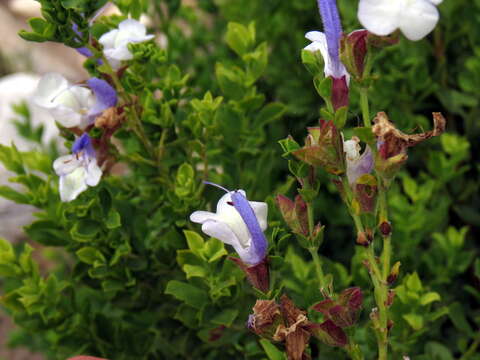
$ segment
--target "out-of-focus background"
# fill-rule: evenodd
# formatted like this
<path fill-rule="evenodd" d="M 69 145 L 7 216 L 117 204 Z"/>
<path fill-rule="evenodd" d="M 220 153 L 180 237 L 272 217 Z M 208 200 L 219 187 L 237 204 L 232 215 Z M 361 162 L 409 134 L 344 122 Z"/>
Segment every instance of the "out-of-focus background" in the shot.
<path fill-rule="evenodd" d="M 82 65 L 82 57 L 74 50 L 59 44 L 51 43 L 35 43 L 23 41 L 18 35 L 19 30 L 28 28 L 26 22 L 28 18 L 40 15 L 40 6 L 38 2 L 31 0 L 0 0 L 0 32 L 1 36 L 0 47 L 0 144 L 9 145 L 13 142 L 22 150 L 32 149 L 35 145 L 29 143 L 19 136 L 13 122 L 15 114 L 12 110 L 12 105 L 26 101 L 31 111 L 35 107 L 29 99 L 34 90 L 41 75 L 53 71 L 62 73 L 70 80 L 74 82 L 83 80 L 87 74 Z M 26 241 L 21 228 L 30 221 L 34 209 L 28 206 L 17 205 L 10 201 L 0 198 L 0 236 L 15 242 Z M 0 359 L 11 360 L 41 360 L 42 356 L 34 354 L 22 349 L 8 349 L 5 343 L 8 334 L 12 329 L 11 319 L 4 315 L 0 315 Z M 48 142 L 57 134 L 56 126 L 50 116 L 36 107 L 31 113 L 33 124 L 38 125 L 43 124 L 45 128 L 44 141 Z M 0 185 L 6 184 L 11 174 L 0 165 Z"/>

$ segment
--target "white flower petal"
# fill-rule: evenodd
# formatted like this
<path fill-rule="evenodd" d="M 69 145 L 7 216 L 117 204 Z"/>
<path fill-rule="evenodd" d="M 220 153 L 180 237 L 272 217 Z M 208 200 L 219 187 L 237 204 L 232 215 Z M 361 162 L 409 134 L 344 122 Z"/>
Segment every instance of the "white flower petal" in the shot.
<path fill-rule="evenodd" d="M 399 27 L 402 32 L 409 40 L 416 41 L 421 39 L 430 33 L 436 25 L 439 19 L 439 12 L 433 3 L 428 0 L 417 0 L 413 2 L 407 2 L 405 7 L 402 11 L 399 23 Z"/>
<path fill-rule="evenodd" d="M 122 21 L 119 25 L 119 33 L 115 40 L 115 46 L 118 46 L 126 42 L 143 42 L 152 39 L 155 35 L 147 35 L 145 26 L 139 22 L 133 19 L 129 19 Z"/>
<path fill-rule="evenodd" d="M 310 31 L 305 34 L 305 38 L 313 42 L 326 42 L 325 34 L 323 32 L 315 31 Z"/>
<path fill-rule="evenodd" d="M 267 220 L 268 212 L 268 207 L 267 203 L 263 202 L 259 202 L 251 201 L 249 202 L 255 214 L 259 223 L 261 229 L 264 231 L 267 229 L 268 224 Z"/>
<path fill-rule="evenodd" d="M 133 54 L 129 51 L 127 46 L 128 42 L 124 44 L 114 48 L 104 50 L 104 53 L 108 60 L 113 59 L 117 61 L 131 60 L 133 58 Z"/>
<path fill-rule="evenodd" d="M 239 240 L 236 235 L 228 225 L 224 223 L 211 220 L 207 220 L 202 226 L 202 231 L 206 234 L 234 247 L 235 250 L 243 261 L 249 257 L 248 251 Z"/>
<path fill-rule="evenodd" d="M 86 177 L 85 180 L 86 184 L 90 186 L 97 186 L 102 176 L 102 170 L 98 167 L 96 159 L 91 159 L 87 167 Z"/>
<path fill-rule="evenodd" d="M 190 219 L 192 222 L 204 224 L 203 223 L 209 220 L 217 220 L 217 214 L 215 213 L 210 212 L 206 211 L 196 211 L 190 215 Z"/>
<path fill-rule="evenodd" d="M 240 243 L 234 232 L 230 228 L 227 224 L 218 221 L 212 220 L 206 220 L 202 225 L 202 231 L 209 236 L 216 238 L 225 243 L 233 246 L 234 245 L 238 246 Z"/>
<path fill-rule="evenodd" d="M 60 176 L 68 174 L 72 172 L 81 165 L 81 161 L 79 161 L 75 155 L 66 155 L 58 158 L 54 161 L 53 166 L 55 173 Z"/>
<path fill-rule="evenodd" d="M 103 47 L 107 49 L 109 48 L 113 48 L 115 43 L 115 40 L 119 31 L 118 29 L 114 29 L 104 34 L 100 37 L 99 41 L 103 46 Z"/>
<path fill-rule="evenodd" d="M 346 155 L 347 160 L 349 161 L 353 161 L 357 160 L 360 156 L 360 153 L 361 147 L 360 147 L 358 138 L 353 138 L 350 140 L 344 141 L 343 146 L 344 151 Z"/>
<path fill-rule="evenodd" d="M 79 194 L 87 189 L 87 186 L 85 182 L 86 170 L 82 167 L 78 167 L 72 172 L 67 175 L 60 176 L 59 188 L 61 200 L 64 202 L 73 201 Z"/>
<path fill-rule="evenodd" d="M 56 121 L 66 128 L 70 128 L 75 127 L 80 125 L 82 121 L 82 115 L 78 112 L 75 111 L 71 108 L 61 105 L 57 105 L 56 107 L 49 110 L 50 113 Z"/>
<path fill-rule="evenodd" d="M 361 24 L 369 31 L 377 35 L 384 36 L 389 34 L 396 30 L 399 26 L 401 12 L 404 0 L 360 0 L 358 11 L 358 18 Z"/>
<path fill-rule="evenodd" d="M 250 234 L 246 225 L 242 218 L 238 212 L 233 205 L 230 192 L 225 194 L 220 199 L 217 204 L 217 219 L 227 224 L 236 235 L 243 246 L 245 247 L 249 246 L 250 242 Z M 238 190 L 242 195 L 246 196 L 245 190 Z"/>
<path fill-rule="evenodd" d="M 94 105 L 95 101 L 95 96 L 92 90 L 84 86 L 73 86 L 69 89 L 72 94 L 76 99 L 81 108 L 82 109 L 87 110 Z"/>
<path fill-rule="evenodd" d="M 430 0 L 430 2 L 436 5 L 440 5 L 438 4 L 442 3 L 443 0 Z"/>
<path fill-rule="evenodd" d="M 310 31 L 304 36 L 313 42 L 309 45 L 304 48 L 305 50 L 314 52 L 319 50 L 324 60 L 324 72 L 326 77 L 331 76 L 337 75 L 332 67 L 332 62 L 329 55 L 328 51 L 328 47 L 326 37 L 324 33 L 316 31 Z M 340 77 L 345 75 L 349 76 L 346 70 L 342 64 L 341 74 L 338 74 Z"/>
<path fill-rule="evenodd" d="M 317 42 L 312 42 L 312 43 L 304 47 L 304 51 L 305 50 L 312 52 L 321 51 L 321 45 Z"/>
<path fill-rule="evenodd" d="M 57 73 L 46 73 L 40 80 L 33 96 L 33 100 L 35 104 L 41 107 L 46 108 L 51 108 L 57 105 L 53 104 L 53 99 L 59 94 L 67 89 L 69 85 L 67 80 L 61 75 Z"/>

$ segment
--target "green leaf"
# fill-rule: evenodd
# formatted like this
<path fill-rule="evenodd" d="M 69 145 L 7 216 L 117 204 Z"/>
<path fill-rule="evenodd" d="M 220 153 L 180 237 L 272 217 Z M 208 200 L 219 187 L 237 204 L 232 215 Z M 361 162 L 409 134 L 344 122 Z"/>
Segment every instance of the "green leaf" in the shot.
<path fill-rule="evenodd" d="M 184 234 L 189 248 L 194 254 L 201 258 L 204 258 L 203 253 L 204 241 L 201 235 L 193 231 L 188 230 L 184 230 Z"/>
<path fill-rule="evenodd" d="M 172 280 L 168 282 L 166 288 L 165 293 L 171 295 L 189 305 L 197 309 L 203 308 L 207 303 L 208 298 L 206 293 L 202 290 L 188 283 L 182 282 L 176 280 Z"/>
<path fill-rule="evenodd" d="M 179 168 L 177 172 L 176 178 L 175 189 L 175 193 L 178 197 L 183 198 L 190 197 L 195 190 L 195 173 L 192 166 L 187 163 L 183 163 Z"/>
<path fill-rule="evenodd" d="M 186 274 L 188 280 L 189 279 L 193 277 L 200 277 L 202 278 L 207 276 L 207 271 L 203 266 L 187 264 L 183 266 L 183 270 Z"/>
<path fill-rule="evenodd" d="M 284 114 L 286 110 L 286 106 L 284 104 L 276 102 L 272 102 L 274 103 L 270 103 L 264 107 L 262 109 L 256 117 L 256 122 L 257 126 L 264 126 L 281 118 L 283 114 Z"/>
<path fill-rule="evenodd" d="M 16 257 L 15 256 L 14 250 L 12 244 L 6 240 L 2 238 L 0 238 L 0 263 L 2 264 L 6 264 L 14 261 Z"/>
<path fill-rule="evenodd" d="M 80 260 L 81 261 L 90 265 L 92 265 L 96 262 L 99 261 L 97 262 L 105 263 L 106 260 L 102 253 L 97 249 L 92 247 L 83 247 L 76 252 L 76 254 Z"/>
<path fill-rule="evenodd" d="M 286 360 L 286 358 L 283 352 L 284 351 L 281 351 L 275 346 L 267 340 L 265 339 L 261 339 L 260 342 L 269 360 Z"/>
<path fill-rule="evenodd" d="M 30 204 L 30 197 L 26 194 L 19 192 L 18 192 L 11 188 L 7 186 L 0 186 L 0 196 L 4 198 L 12 201 L 19 204 Z"/>
<path fill-rule="evenodd" d="M 246 75 L 244 71 L 237 67 L 228 67 L 221 63 L 217 63 L 215 68 L 215 72 L 218 83 L 224 95 L 233 99 L 237 100 L 241 99 L 245 95 L 245 91 Z"/>
<path fill-rule="evenodd" d="M 67 232 L 59 227 L 58 223 L 48 220 L 39 220 L 34 222 L 30 225 L 25 227 L 24 229 L 31 239 L 41 244 L 48 246 L 63 246 L 67 245 L 70 239 Z"/>
<path fill-rule="evenodd" d="M 223 325 L 227 327 L 229 327 L 233 324 L 234 320 L 238 317 L 239 311 L 235 309 L 226 309 L 221 312 L 217 315 L 212 318 L 211 321 L 214 324 Z"/>
<path fill-rule="evenodd" d="M 428 357 L 429 360 L 453 360 L 454 358 L 449 348 L 444 345 L 440 343 L 434 342 L 428 342 L 425 346 L 425 352 Z"/>
<path fill-rule="evenodd" d="M 242 56 L 246 54 L 250 50 L 253 45 L 255 41 L 255 37 L 252 33 L 249 28 L 241 24 L 233 22 L 229 22 L 227 26 L 227 33 L 225 39 L 228 45 L 237 55 Z"/>
<path fill-rule="evenodd" d="M 473 331 L 471 327 L 466 318 L 462 304 L 458 302 L 453 302 L 455 303 L 450 304 L 448 308 L 449 308 L 449 316 L 453 323 L 456 328 L 461 331 L 467 334 L 472 335 Z"/>
<path fill-rule="evenodd" d="M 205 244 L 204 247 L 203 252 L 209 263 L 211 263 L 217 260 L 226 255 L 228 255 L 227 251 L 225 250 L 223 242 L 219 241 L 219 240 L 214 238 L 210 238 Z"/>
<path fill-rule="evenodd" d="M 423 305 L 423 306 L 431 303 L 435 301 L 440 301 L 441 299 L 440 295 L 438 293 L 434 292 L 429 292 L 421 296 L 420 301 L 421 305 Z"/>
<path fill-rule="evenodd" d="M 106 227 L 109 229 L 113 229 L 117 228 L 121 226 L 121 219 L 120 215 L 116 210 L 112 209 L 109 212 L 105 222 Z"/>
<path fill-rule="evenodd" d="M 93 239 L 100 231 L 101 227 L 99 223 L 93 220 L 87 219 L 82 219 L 73 226 L 70 232 L 70 234 L 74 240 L 81 242 L 87 242 Z"/>
<path fill-rule="evenodd" d="M 12 146 L 10 147 L 0 144 L 0 162 L 4 165 L 6 169 L 11 171 L 17 174 L 25 174 L 25 169 L 24 169 L 22 156 L 14 144 L 12 142 Z"/>
<path fill-rule="evenodd" d="M 29 274 L 33 272 L 34 274 L 35 270 L 31 256 L 33 249 L 30 245 L 27 244 L 26 243 L 22 253 L 20 254 L 19 259 L 19 264 L 24 273 Z"/>
<path fill-rule="evenodd" d="M 375 145 L 376 141 L 376 138 L 372 131 L 370 127 L 355 127 L 353 130 L 353 134 L 358 137 L 361 141 L 366 143 L 370 145 Z"/>
<path fill-rule="evenodd" d="M 406 314 L 402 316 L 413 329 L 417 331 L 422 329 L 424 322 L 424 320 L 422 316 L 418 314 L 412 313 L 408 314 Z"/>
<path fill-rule="evenodd" d="M 332 91 L 333 82 L 331 78 L 330 77 L 324 78 L 320 76 L 315 76 L 313 82 L 314 80 L 314 85 L 319 95 L 324 99 L 330 101 L 330 99 Z"/>
<path fill-rule="evenodd" d="M 341 129 L 345 126 L 347 119 L 348 111 L 348 107 L 346 106 L 344 106 L 336 110 L 334 117 L 334 124 L 335 124 L 337 128 Z"/>
<path fill-rule="evenodd" d="M 409 275 L 406 281 L 406 284 L 408 288 L 414 292 L 421 292 L 423 287 L 422 288 L 422 284 L 418 275 L 415 271 L 414 273 Z"/>

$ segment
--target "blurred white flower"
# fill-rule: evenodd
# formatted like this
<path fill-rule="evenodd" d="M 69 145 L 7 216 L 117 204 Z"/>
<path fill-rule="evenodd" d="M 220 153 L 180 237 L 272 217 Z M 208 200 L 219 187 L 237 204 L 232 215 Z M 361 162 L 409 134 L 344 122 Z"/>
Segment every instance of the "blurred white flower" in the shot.
<path fill-rule="evenodd" d="M 45 109 L 53 116 L 55 120 L 63 126 L 68 128 L 77 127 L 83 128 L 87 126 L 89 122 L 89 110 L 95 103 L 95 97 L 93 92 L 89 89 L 83 86 L 77 85 L 72 85 L 61 75 L 57 73 L 48 73 L 42 77 L 33 96 L 33 100 L 36 105 Z"/>
<path fill-rule="evenodd" d="M 103 52 L 113 69 L 117 69 L 121 66 L 121 61 L 133 59 L 133 55 L 128 48 L 128 44 L 133 43 L 141 43 L 152 39 L 155 35 L 147 35 L 145 26 L 139 22 L 133 19 L 126 19 L 120 23 L 118 29 L 114 29 L 104 34 L 100 37 L 99 42 L 103 45 L 104 49 Z"/>
<path fill-rule="evenodd" d="M 358 17 L 361 24 L 369 31 L 377 35 L 382 36 L 388 35 L 398 29 L 410 40 L 416 41 L 421 39 L 431 32 L 436 25 L 439 19 L 439 13 L 436 7 L 443 0 L 360 0 L 358 11 Z"/>

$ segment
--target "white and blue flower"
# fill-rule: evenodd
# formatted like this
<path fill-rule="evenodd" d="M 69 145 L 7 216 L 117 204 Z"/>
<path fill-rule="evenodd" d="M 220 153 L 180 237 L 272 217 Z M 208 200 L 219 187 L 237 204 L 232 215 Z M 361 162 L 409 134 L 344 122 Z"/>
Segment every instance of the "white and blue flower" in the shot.
<path fill-rule="evenodd" d="M 346 163 L 346 174 L 349 182 L 352 186 L 363 174 L 369 174 L 373 171 L 374 163 L 373 154 L 369 146 L 367 146 L 362 154 L 360 154 L 361 149 L 360 144 L 360 140 L 356 137 L 352 137 L 352 139 L 343 142 L 343 148 L 345 153 Z"/>
<path fill-rule="evenodd" d="M 206 234 L 232 246 L 246 265 L 253 266 L 262 262 L 266 256 L 268 244 L 263 232 L 267 227 L 267 221 L 268 207 L 266 203 L 262 202 L 248 201 L 244 190 L 229 191 L 224 189 L 227 193 L 218 201 L 217 206 L 216 213 L 204 211 L 196 211 L 189 216 L 191 221 L 202 224 L 202 231 Z"/>
<path fill-rule="evenodd" d="M 75 141 L 72 147 L 72 154 L 68 155 L 62 156 L 54 161 L 53 167 L 57 175 L 60 177 L 59 186 L 60 197 L 63 202 L 68 202 L 76 199 L 78 195 L 84 191 L 90 186 L 92 187 L 97 185 L 101 179 L 102 171 L 97 163 L 96 155 L 89 134 L 85 133 Z"/>
<path fill-rule="evenodd" d="M 55 73 L 46 73 L 41 79 L 34 94 L 33 99 L 34 103 L 40 107 L 46 109 L 59 124 L 67 128 L 77 127 L 83 129 L 92 124 L 96 118 L 106 109 L 116 106 L 117 102 L 117 95 L 115 89 L 102 79 L 92 78 L 87 81 L 87 86 L 81 84 L 75 85 L 70 84 L 61 74 Z"/>

